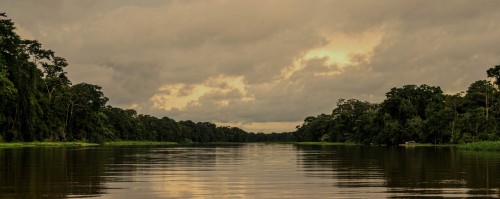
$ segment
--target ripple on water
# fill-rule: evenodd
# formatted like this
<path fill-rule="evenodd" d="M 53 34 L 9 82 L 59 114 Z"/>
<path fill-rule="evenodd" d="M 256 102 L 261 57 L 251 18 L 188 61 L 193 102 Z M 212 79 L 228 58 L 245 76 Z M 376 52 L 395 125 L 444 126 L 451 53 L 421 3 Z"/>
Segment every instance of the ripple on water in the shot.
<path fill-rule="evenodd" d="M 0 198 L 78 198 L 87 197 L 110 198 L 290 198 L 407 198 L 438 197 L 465 198 L 485 197 L 494 198 L 500 196 L 500 156 L 496 154 L 461 152 L 450 147 L 437 150 L 431 147 L 416 147 L 411 149 L 363 146 L 299 146 L 287 144 L 245 144 L 225 146 L 174 146 L 114 148 L 97 147 L 87 150 L 67 150 L 59 149 L 47 150 L 33 149 L 18 151 L 0 150 L 0 173 L 2 177 L 0 183 Z"/>

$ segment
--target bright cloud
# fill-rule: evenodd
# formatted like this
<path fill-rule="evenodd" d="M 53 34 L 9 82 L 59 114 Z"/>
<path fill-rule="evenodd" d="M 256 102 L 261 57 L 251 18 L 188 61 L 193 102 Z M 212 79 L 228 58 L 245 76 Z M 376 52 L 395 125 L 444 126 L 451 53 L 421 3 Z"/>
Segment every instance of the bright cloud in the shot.
<path fill-rule="evenodd" d="M 214 103 L 220 106 L 228 106 L 233 100 L 250 101 L 254 99 L 246 90 L 243 77 L 230 77 L 221 75 L 216 77 L 210 78 L 206 81 L 200 84 L 186 85 L 188 84 L 183 84 L 163 85 L 151 99 L 154 108 L 162 109 L 167 111 L 174 109 L 183 110 L 188 106 L 201 106 L 200 101 L 202 97 L 211 95 L 220 98 Z"/>
<path fill-rule="evenodd" d="M 301 70 L 304 70 L 306 66 L 306 62 L 315 59 L 321 59 L 324 61 L 324 65 L 327 70 L 325 71 L 316 73 L 315 76 L 328 76 L 342 74 L 342 68 L 349 66 L 355 66 L 369 61 L 373 55 L 373 49 L 378 45 L 379 45 L 383 35 L 383 31 L 369 31 L 371 32 L 366 32 L 356 35 L 348 35 L 341 33 L 321 33 L 321 35 L 326 41 L 324 45 L 308 50 L 295 59 L 294 60 L 292 65 L 286 68 L 281 71 L 281 78 L 287 80 L 295 73 Z"/>

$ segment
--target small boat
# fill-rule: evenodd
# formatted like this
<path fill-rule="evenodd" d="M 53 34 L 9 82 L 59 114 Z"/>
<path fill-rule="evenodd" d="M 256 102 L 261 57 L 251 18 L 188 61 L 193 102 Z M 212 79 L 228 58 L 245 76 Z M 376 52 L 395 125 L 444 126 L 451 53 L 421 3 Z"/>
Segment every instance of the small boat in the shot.
<path fill-rule="evenodd" d="M 417 143 L 414 141 L 408 141 L 404 143 L 406 144 L 404 145 L 413 145 Z"/>
<path fill-rule="evenodd" d="M 414 147 L 417 143 L 414 141 L 408 141 L 403 144 L 399 144 L 399 146 L 410 147 Z"/>

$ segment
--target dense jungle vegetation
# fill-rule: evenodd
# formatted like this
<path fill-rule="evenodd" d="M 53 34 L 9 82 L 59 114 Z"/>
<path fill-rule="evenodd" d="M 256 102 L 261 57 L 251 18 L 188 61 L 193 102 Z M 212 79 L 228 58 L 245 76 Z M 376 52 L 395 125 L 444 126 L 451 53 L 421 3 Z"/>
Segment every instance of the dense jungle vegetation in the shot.
<path fill-rule="evenodd" d="M 74 141 L 101 142 L 119 140 L 167 141 L 178 142 L 215 142 L 318 141 L 369 143 L 393 145 L 411 141 L 422 143 L 462 143 L 486 140 L 498 140 L 500 135 L 500 91 L 500 64 L 487 71 L 487 76 L 496 80 L 492 83 L 486 80 L 479 80 L 471 84 L 466 92 L 453 95 L 444 94 L 440 87 L 424 85 L 406 85 L 400 88 L 394 88 L 386 93 L 386 99 L 380 104 L 365 102 L 354 99 L 340 99 L 332 113 L 307 117 L 295 132 L 265 134 L 261 133 L 249 133 L 235 127 L 217 126 L 210 122 L 176 121 L 167 117 L 158 118 L 150 115 L 138 114 L 135 110 L 118 108 L 106 105 L 108 99 L 103 93 L 100 86 L 86 83 L 72 84 L 63 68 L 69 65 L 64 58 L 57 56 L 54 51 L 43 49 L 39 41 L 22 39 L 15 32 L 15 24 L 2 13 L 0 19 L 0 142 L 39 141 Z"/>
<path fill-rule="evenodd" d="M 394 145 L 412 141 L 419 143 L 443 144 L 448 143 L 465 143 L 477 141 L 489 141 L 498 140 L 500 133 L 500 107 L 499 101 L 500 95 L 498 77 L 500 77 L 500 64 L 488 70 L 488 76 L 496 78 L 495 85 L 485 80 L 479 80 L 471 84 L 465 93 L 461 92 L 453 95 L 444 94 L 440 87 L 424 85 L 406 85 L 400 88 L 392 88 L 386 95 L 386 99 L 380 104 L 371 103 L 353 99 L 346 100 L 342 99 L 338 100 L 336 108 L 329 114 L 322 114 L 315 117 L 307 117 L 294 134 L 298 141 L 316 141 L 353 142 L 367 144 L 379 144 Z"/>

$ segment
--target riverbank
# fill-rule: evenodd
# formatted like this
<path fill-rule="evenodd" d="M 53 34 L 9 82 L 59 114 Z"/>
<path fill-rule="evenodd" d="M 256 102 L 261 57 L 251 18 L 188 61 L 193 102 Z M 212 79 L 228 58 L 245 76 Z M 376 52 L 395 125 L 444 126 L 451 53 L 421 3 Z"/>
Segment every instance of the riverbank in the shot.
<path fill-rule="evenodd" d="M 90 143 L 84 142 L 20 142 L 4 143 L 0 143 L 0 148 L 12 148 L 35 147 L 78 147 L 101 146 L 160 146 L 175 145 L 180 144 L 175 142 L 166 142 L 144 141 L 114 141 L 112 142 L 108 142 L 101 144 Z M 460 150 L 483 151 L 500 151 L 500 141 L 487 141 L 483 142 L 477 142 L 457 145 L 451 144 L 438 145 L 432 144 L 405 144 L 399 145 L 405 147 L 414 147 L 437 146 L 455 146 Z M 254 143 L 271 144 L 283 144 L 306 145 L 321 145 L 325 146 L 332 145 L 361 145 L 354 143 L 332 142 L 256 142 Z M 215 142 L 213 143 L 188 143 L 193 145 L 202 144 L 231 145 L 236 144 L 241 144 L 243 143 L 225 142 Z"/>
<path fill-rule="evenodd" d="M 457 148 L 461 150 L 483 151 L 500 151 L 500 141 L 483 141 L 481 142 L 476 142 L 464 144 L 457 145 Z"/>
<path fill-rule="evenodd" d="M 0 148 L 14 148 L 33 147 L 81 147 L 94 146 L 99 145 L 94 143 L 78 142 L 13 142 L 11 143 L 0 143 Z"/>
<path fill-rule="evenodd" d="M 146 141 L 114 141 L 112 142 L 106 142 L 103 144 L 101 145 L 106 146 L 154 146 L 171 145 L 175 145 L 179 143 L 173 142 L 164 142 Z"/>
<path fill-rule="evenodd" d="M 142 141 L 114 141 L 112 142 L 108 142 L 101 144 L 82 142 L 18 142 L 4 143 L 0 143 L 0 148 L 17 148 L 38 147 L 78 147 L 101 146 L 155 146 L 170 145 L 174 145 L 178 143 L 174 142 L 164 142 Z"/>
<path fill-rule="evenodd" d="M 360 144 L 348 142 L 253 142 L 255 143 L 272 144 L 285 144 L 302 145 L 362 145 Z"/>
<path fill-rule="evenodd" d="M 457 146 L 457 144 L 440 144 L 424 143 L 413 143 L 411 144 L 400 144 L 397 146 L 408 147 L 444 147 Z"/>
<path fill-rule="evenodd" d="M 160 146 L 175 145 L 180 144 L 175 142 L 166 142 L 144 141 L 113 141 L 111 142 L 106 142 L 102 144 L 91 143 L 83 142 L 20 142 L 4 143 L 0 143 L 0 148 L 12 148 L 35 147 L 77 147 L 100 146 Z M 355 143 L 331 142 L 250 142 L 250 143 L 273 144 L 283 144 L 306 145 L 360 145 Z M 183 145 L 204 145 L 202 144 L 211 145 L 225 145 L 244 144 L 237 142 L 210 142 L 208 143 L 186 143 Z"/>

